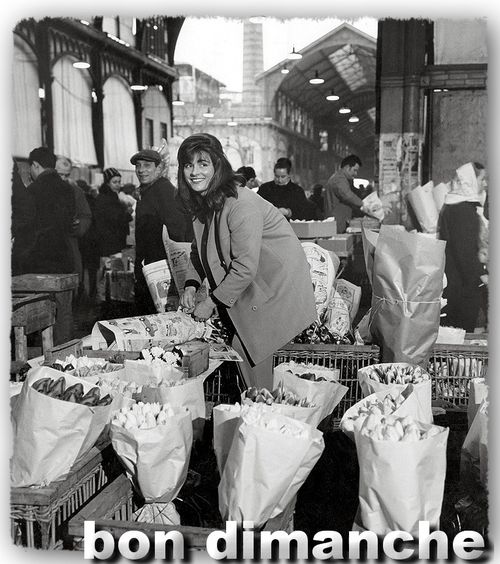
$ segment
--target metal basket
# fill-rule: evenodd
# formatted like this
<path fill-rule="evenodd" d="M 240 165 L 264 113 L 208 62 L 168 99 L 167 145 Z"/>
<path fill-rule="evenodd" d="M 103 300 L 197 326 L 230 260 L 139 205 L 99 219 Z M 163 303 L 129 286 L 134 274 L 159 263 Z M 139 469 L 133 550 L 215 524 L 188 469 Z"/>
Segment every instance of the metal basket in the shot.
<path fill-rule="evenodd" d="M 335 409 L 329 423 L 332 428 L 337 429 L 341 419 L 346 410 L 363 398 L 357 375 L 358 370 L 368 365 L 378 363 L 380 351 L 379 347 L 374 345 L 344 345 L 322 344 L 315 345 L 307 344 L 290 344 L 275 352 L 273 359 L 273 367 L 285 362 L 311 363 L 328 368 L 339 370 L 339 382 L 349 388 L 347 392 Z"/>
<path fill-rule="evenodd" d="M 428 369 L 432 379 L 432 399 L 445 401 L 460 409 L 467 409 L 470 382 L 471 378 L 482 377 L 486 376 L 488 365 L 488 346 L 471 344 L 453 345 L 440 344 L 434 346 L 428 365 Z"/>

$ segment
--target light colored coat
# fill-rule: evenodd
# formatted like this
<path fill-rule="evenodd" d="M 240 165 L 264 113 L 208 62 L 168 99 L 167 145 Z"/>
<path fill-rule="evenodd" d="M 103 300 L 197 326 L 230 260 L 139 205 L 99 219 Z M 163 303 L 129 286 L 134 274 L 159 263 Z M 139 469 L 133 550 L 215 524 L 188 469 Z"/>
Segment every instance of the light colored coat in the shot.
<path fill-rule="evenodd" d="M 325 212 L 325 217 L 335 217 L 337 226 L 337 233 L 344 233 L 349 221 L 352 217 L 352 207 L 361 207 L 363 203 L 361 199 L 351 190 L 351 185 L 352 181 L 347 177 L 343 169 L 340 169 L 329 178 L 325 186 L 324 192 Z"/>
<path fill-rule="evenodd" d="M 216 247 L 214 220 L 211 224 L 207 243 L 207 260 L 216 284 L 212 295 L 224 304 L 235 328 L 252 361 L 257 363 L 268 357 L 316 320 L 317 315 L 309 266 L 300 242 L 284 217 L 275 207 L 246 187 L 238 187 L 238 198 L 228 198 L 219 214 L 219 237 L 221 253 L 226 267 L 222 267 Z M 191 253 L 191 260 L 186 278 L 201 282 L 204 276 L 199 253 L 204 226 L 196 219 L 193 224 L 195 236 Z"/>

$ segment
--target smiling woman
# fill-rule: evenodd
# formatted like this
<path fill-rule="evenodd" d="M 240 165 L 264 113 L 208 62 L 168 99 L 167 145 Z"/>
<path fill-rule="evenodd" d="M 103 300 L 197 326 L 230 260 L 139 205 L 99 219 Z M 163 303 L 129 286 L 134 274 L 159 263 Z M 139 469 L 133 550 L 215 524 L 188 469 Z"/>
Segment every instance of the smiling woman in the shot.
<path fill-rule="evenodd" d="M 209 155 L 205 152 L 200 152 L 193 156 L 192 162 L 186 163 L 184 166 L 184 174 L 186 181 L 194 191 L 202 195 L 208 190 L 209 184 L 214 175 L 214 170 L 215 170 Z"/>
<path fill-rule="evenodd" d="M 204 321 L 211 317 L 216 309 L 228 332 L 232 337 L 232 346 L 244 360 L 239 366 L 247 386 L 270 387 L 272 383 L 272 356 L 275 350 L 290 340 L 317 319 L 313 289 L 308 263 L 302 247 L 293 230 L 278 209 L 246 187 L 242 178 L 233 171 L 218 139 L 208 133 L 194 134 L 184 140 L 178 151 L 178 183 L 180 196 L 194 217 L 193 226 L 195 237 L 192 246 L 184 290 L 179 304 L 198 321 Z M 211 290 L 207 299 L 195 304 L 195 292 L 206 277 Z"/>

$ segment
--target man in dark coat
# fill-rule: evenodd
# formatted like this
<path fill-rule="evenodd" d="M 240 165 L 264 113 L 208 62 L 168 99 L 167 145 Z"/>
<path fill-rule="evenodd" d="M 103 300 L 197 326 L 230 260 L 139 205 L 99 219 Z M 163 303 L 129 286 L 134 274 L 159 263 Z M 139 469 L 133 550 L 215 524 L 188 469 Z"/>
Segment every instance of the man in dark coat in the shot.
<path fill-rule="evenodd" d="M 279 209 L 279 210 L 288 220 L 293 219 L 306 219 L 310 209 L 304 190 L 298 185 L 291 181 L 290 175 L 291 167 L 291 161 L 287 158 L 283 158 L 278 159 L 274 167 L 274 180 L 262 184 L 257 192 L 258 196 L 259 195 Z"/>
<path fill-rule="evenodd" d="M 69 239 L 73 231 L 73 221 L 75 214 L 75 203 L 74 196 L 67 184 L 59 175 L 55 169 L 56 157 L 52 151 L 45 147 L 37 147 L 29 153 L 30 174 L 33 181 L 27 188 L 35 203 L 35 240 L 30 255 L 30 271 L 38 273 L 67 273 L 74 272 L 73 256 Z"/>
<path fill-rule="evenodd" d="M 31 269 L 30 260 L 30 253 L 35 240 L 35 226 L 36 212 L 34 200 L 27 189 L 20 175 L 17 164 L 14 159 L 12 172 L 11 219 L 11 236 L 12 240 L 11 255 L 11 260 L 12 276 L 29 273 Z"/>
<path fill-rule="evenodd" d="M 176 189 L 170 181 L 162 175 L 161 156 L 158 151 L 147 149 L 138 152 L 131 157 L 130 161 L 135 167 L 137 177 L 140 183 L 140 199 L 137 203 L 135 225 L 136 252 L 135 263 L 135 297 L 138 314 L 148 314 L 157 312 L 155 307 L 142 271 L 142 266 L 167 258 L 163 242 L 163 225 L 167 227 L 169 238 L 176 242 L 191 241 L 193 237 L 192 223 L 183 208 Z"/>

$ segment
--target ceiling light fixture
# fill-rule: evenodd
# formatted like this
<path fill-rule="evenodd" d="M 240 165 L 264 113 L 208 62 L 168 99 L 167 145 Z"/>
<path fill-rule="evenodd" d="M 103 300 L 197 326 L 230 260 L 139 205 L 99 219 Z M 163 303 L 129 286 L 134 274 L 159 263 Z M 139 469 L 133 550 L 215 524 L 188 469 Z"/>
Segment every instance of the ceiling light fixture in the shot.
<path fill-rule="evenodd" d="M 227 122 L 227 125 L 233 127 L 238 125 L 238 123 L 233 119 L 235 118 L 231 118 L 231 120 Z"/>
<path fill-rule="evenodd" d="M 142 91 L 147 90 L 148 87 L 146 85 L 138 84 L 133 84 L 129 87 L 134 91 Z"/>
<path fill-rule="evenodd" d="M 73 67 L 79 69 L 86 69 L 90 68 L 90 64 L 86 61 L 82 60 L 77 61 L 73 62 Z"/>
<path fill-rule="evenodd" d="M 351 112 L 351 109 L 347 107 L 343 106 L 339 109 L 339 113 L 343 114 L 347 114 Z"/>
<path fill-rule="evenodd" d="M 292 52 L 288 55 L 288 59 L 293 60 L 298 60 L 302 58 L 302 55 L 299 53 L 295 51 L 295 47 L 293 45 Z"/>
<path fill-rule="evenodd" d="M 184 105 L 184 101 L 181 100 L 179 95 L 178 93 L 176 99 L 172 101 L 172 105 L 177 106 L 182 106 Z"/>
<path fill-rule="evenodd" d="M 288 74 L 290 71 L 286 65 L 281 69 L 281 73 L 284 74 Z"/>
<path fill-rule="evenodd" d="M 250 23 L 257 24 L 263 24 L 266 18 L 263 16 L 254 16 L 249 18 Z"/>
<path fill-rule="evenodd" d="M 355 123 L 359 122 L 359 117 L 358 117 L 354 115 L 350 117 L 348 121 L 351 123 Z"/>
<path fill-rule="evenodd" d="M 315 72 L 315 76 L 309 80 L 309 83 L 314 85 L 318 84 L 322 84 L 324 83 L 324 79 L 319 77 L 319 74 L 317 70 Z"/>
<path fill-rule="evenodd" d="M 335 94 L 334 93 L 333 89 L 326 97 L 326 100 L 331 101 L 335 101 L 339 100 L 339 96 Z"/>
<path fill-rule="evenodd" d="M 210 118 L 214 117 L 214 115 L 211 111 L 210 108 L 207 108 L 207 111 L 202 114 L 204 118 Z"/>

